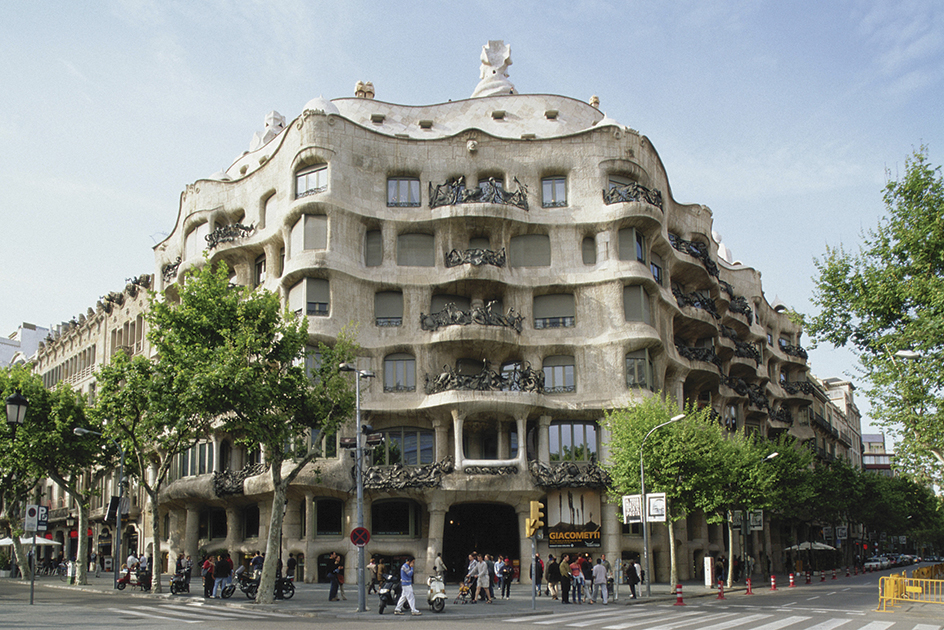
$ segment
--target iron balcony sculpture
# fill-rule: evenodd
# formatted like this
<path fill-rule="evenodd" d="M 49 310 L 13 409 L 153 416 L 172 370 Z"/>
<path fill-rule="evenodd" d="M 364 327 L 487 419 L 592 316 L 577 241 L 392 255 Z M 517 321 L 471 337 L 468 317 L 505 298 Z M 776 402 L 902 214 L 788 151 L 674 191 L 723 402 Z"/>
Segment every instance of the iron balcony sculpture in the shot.
<path fill-rule="evenodd" d="M 504 267 L 506 262 L 506 256 L 504 248 L 497 252 L 491 250 L 478 248 L 472 248 L 461 252 L 455 249 L 451 250 L 446 257 L 445 263 L 447 268 L 451 268 L 465 264 L 471 264 L 472 266 L 491 265 L 498 267 Z"/>
<path fill-rule="evenodd" d="M 607 190 L 603 190 L 603 200 L 606 205 L 623 202 L 643 202 L 663 210 L 663 202 L 661 192 L 657 190 L 653 190 L 634 182 L 623 185 L 614 186 Z"/>
<path fill-rule="evenodd" d="M 447 303 L 441 312 L 427 315 L 421 312 L 420 321 L 422 330 L 435 331 L 441 328 L 454 325 L 466 326 L 474 323 L 478 325 L 508 327 L 520 333 L 522 329 L 523 316 L 517 315 L 513 308 L 509 308 L 506 316 L 497 311 L 497 302 L 491 301 L 484 307 L 474 307 L 469 311 L 463 311 L 453 303 Z"/>
<path fill-rule="evenodd" d="M 435 186 L 429 182 L 429 208 L 433 209 L 437 207 L 470 203 L 489 203 L 515 206 L 527 211 L 528 207 L 527 196 L 527 187 L 522 184 L 515 177 L 514 181 L 517 187 L 516 191 L 505 191 L 502 185 L 494 178 L 479 182 L 478 186 L 471 188 L 466 187 L 464 175 L 440 185 Z"/>
<path fill-rule="evenodd" d="M 432 376 L 428 374 L 425 377 L 425 391 L 428 396 L 450 390 L 471 391 L 515 391 L 544 393 L 544 383 L 545 379 L 543 370 L 533 370 L 528 362 L 523 367 L 514 369 L 503 374 L 489 368 L 490 363 L 487 359 L 483 361 L 483 370 L 477 374 L 462 374 L 445 364 L 441 373 Z"/>
<path fill-rule="evenodd" d="M 230 243 L 248 236 L 255 230 L 254 225 L 247 226 L 238 223 L 234 224 L 219 226 L 212 232 L 204 237 L 208 244 L 208 250 L 212 250 L 221 244 L 226 243 Z"/>

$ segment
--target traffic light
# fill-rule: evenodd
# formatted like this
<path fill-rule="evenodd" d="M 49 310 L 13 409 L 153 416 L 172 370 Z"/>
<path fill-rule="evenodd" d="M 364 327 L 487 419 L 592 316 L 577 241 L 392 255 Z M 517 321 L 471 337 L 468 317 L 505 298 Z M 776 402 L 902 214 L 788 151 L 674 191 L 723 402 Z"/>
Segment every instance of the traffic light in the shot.
<path fill-rule="evenodd" d="M 528 537 L 535 536 L 539 530 L 545 526 L 544 517 L 544 505 L 538 501 L 530 501 L 530 517 L 526 521 L 528 533 Z"/>

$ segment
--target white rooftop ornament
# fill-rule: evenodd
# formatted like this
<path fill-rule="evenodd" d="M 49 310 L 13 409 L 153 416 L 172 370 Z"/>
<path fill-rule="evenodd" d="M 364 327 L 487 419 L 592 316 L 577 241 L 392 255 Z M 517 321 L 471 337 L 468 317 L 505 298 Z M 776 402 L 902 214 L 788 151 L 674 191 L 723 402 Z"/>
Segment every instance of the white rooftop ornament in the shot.
<path fill-rule="evenodd" d="M 273 110 L 266 115 L 264 121 L 265 127 L 263 131 L 255 133 L 250 144 L 250 152 L 254 151 L 262 147 L 278 135 L 285 127 L 285 117 Z"/>
<path fill-rule="evenodd" d="M 319 112 L 322 112 L 327 115 L 331 114 L 340 115 L 340 112 L 335 104 L 321 96 L 319 96 L 309 101 L 304 107 L 303 111 L 308 110 Z"/>
<path fill-rule="evenodd" d="M 510 45 L 506 45 L 503 40 L 491 40 L 483 48 L 480 58 L 482 62 L 480 69 L 480 81 L 471 96 L 472 98 L 499 95 L 518 94 L 514 86 L 508 79 L 507 69 L 512 63 L 510 55 Z"/>

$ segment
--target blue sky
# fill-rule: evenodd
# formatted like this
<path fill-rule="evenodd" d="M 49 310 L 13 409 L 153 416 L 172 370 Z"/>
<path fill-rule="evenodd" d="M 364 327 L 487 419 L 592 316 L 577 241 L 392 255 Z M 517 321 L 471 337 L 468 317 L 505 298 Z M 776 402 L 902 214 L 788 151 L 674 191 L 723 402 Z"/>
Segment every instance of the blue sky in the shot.
<path fill-rule="evenodd" d="M 512 46 L 511 79 L 521 93 L 553 93 L 585 99 L 598 94 L 603 112 L 649 137 L 665 164 L 675 200 L 710 206 L 719 233 L 736 258 L 762 271 L 766 295 L 809 314 L 814 260 L 829 245 L 857 246 L 862 230 L 874 227 L 883 212 L 881 193 L 888 172 L 895 178 L 916 146 L 928 144 L 932 163 L 944 164 L 944 3 L 933 0 L 798 2 L 581 0 L 426 2 L 339 1 L 187 2 L 137 0 L 93 3 L 53 2 L 9 3 L 0 20 L 0 208 L 5 218 L 0 269 L 0 334 L 10 334 L 23 321 L 47 326 L 76 316 L 131 277 L 153 271 L 152 246 L 173 228 L 183 187 L 228 166 L 243 151 L 272 108 L 292 120 L 312 97 L 351 97 L 357 80 L 373 81 L 379 101 L 425 104 L 469 97 L 477 82 L 481 46 L 491 39 L 503 39 Z M 853 357 L 822 347 L 811 354 L 811 369 L 820 376 L 851 374 Z"/>

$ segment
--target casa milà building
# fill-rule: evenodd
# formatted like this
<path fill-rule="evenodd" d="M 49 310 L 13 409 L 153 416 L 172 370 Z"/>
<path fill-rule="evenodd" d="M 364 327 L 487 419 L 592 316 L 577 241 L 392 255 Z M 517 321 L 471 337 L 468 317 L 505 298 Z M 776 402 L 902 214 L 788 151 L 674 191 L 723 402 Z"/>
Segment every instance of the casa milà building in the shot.
<path fill-rule="evenodd" d="M 812 437 L 807 411 L 814 397 L 798 326 L 765 299 L 758 271 L 735 261 L 712 231 L 712 212 L 703 205 L 676 202 L 665 168 L 649 138 L 605 116 L 595 96 L 589 102 L 549 94 L 518 94 L 507 75 L 511 50 L 501 42 L 490 42 L 482 51 L 481 81 L 470 98 L 431 105 L 401 105 L 375 100 L 373 85 L 359 83 L 355 98 L 313 99 L 290 123 L 273 111 L 245 153 L 224 171 L 185 187 L 172 233 L 155 248 L 158 286 L 172 296 L 185 271 L 208 258 L 228 264 L 235 283 L 277 291 L 291 311 L 308 319 L 311 344 L 331 343 L 345 327 L 356 324 L 360 368 L 376 374 L 362 384 L 362 420 L 384 439 L 371 450 L 366 473 L 366 526 L 373 534 L 367 552 L 388 556 L 415 555 L 423 572 L 440 552 L 456 577 L 471 550 L 528 559 L 531 547 L 524 530 L 531 499 L 547 504 L 547 526 L 537 547 L 542 557 L 571 550 L 620 558 L 642 551 L 642 533 L 620 522 L 617 505 L 606 496 L 607 436 L 599 424 L 606 410 L 631 405 L 659 391 L 712 408 L 729 428 Z M 219 433 L 180 458 L 160 504 L 171 556 L 226 548 L 238 558 L 263 547 L 272 498 L 261 452 L 234 447 L 231 436 Z M 336 437 L 312 436 L 324 454 L 289 490 L 282 550 L 302 555 L 305 581 L 318 579 L 328 552 L 353 553 L 348 537 L 356 515 L 352 456 L 342 446 L 355 430 L 353 422 Z M 678 523 L 681 579 L 724 546 L 722 529 L 694 516 Z M 665 526 L 654 526 L 653 554 L 657 580 L 669 578 Z M 345 565 L 354 581 L 354 556 Z"/>

